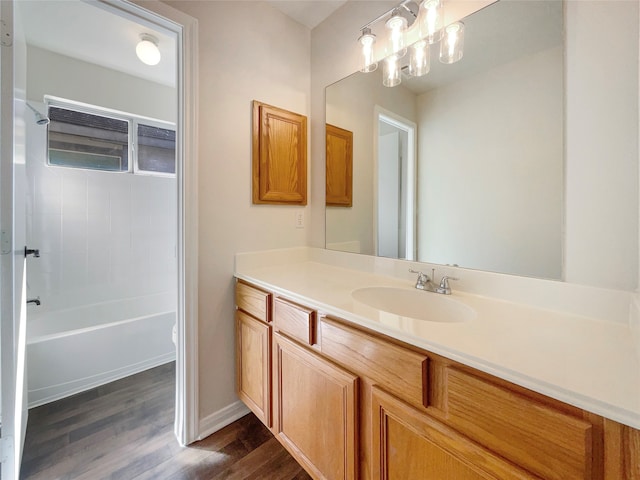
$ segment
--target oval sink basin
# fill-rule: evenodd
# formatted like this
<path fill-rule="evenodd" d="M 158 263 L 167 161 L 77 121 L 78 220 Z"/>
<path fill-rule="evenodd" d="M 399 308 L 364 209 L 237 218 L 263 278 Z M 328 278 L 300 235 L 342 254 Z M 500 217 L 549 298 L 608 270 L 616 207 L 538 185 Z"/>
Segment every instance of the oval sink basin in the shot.
<path fill-rule="evenodd" d="M 367 287 L 355 290 L 351 293 L 352 299 L 375 309 L 403 317 L 432 322 L 448 323 L 469 321 L 475 317 L 475 312 L 472 308 L 457 300 L 445 295 L 417 290 L 389 287 Z"/>

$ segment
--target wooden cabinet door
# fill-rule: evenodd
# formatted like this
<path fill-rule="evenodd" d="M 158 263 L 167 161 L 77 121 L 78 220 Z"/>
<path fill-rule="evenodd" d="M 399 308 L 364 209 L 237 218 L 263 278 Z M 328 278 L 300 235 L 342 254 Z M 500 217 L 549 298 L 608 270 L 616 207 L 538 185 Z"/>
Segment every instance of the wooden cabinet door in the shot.
<path fill-rule="evenodd" d="M 271 326 L 252 317 L 239 310 L 236 313 L 236 348 L 237 392 L 239 397 L 269 429 L 272 424 L 271 407 Z"/>
<path fill-rule="evenodd" d="M 372 390 L 372 419 L 373 453 L 372 480 L 443 480 L 447 479 L 464 480 L 488 480 L 525 479 L 532 480 L 538 478 L 505 461 L 441 423 L 374 386 Z"/>
<path fill-rule="evenodd" d="M 353 162 L 353 132 L 328 124 L 326 124 L 326 205 L 333 206 L 341 206 L 352 207 Z"/>
<path fill-rule="evenodd" d="M 275 367 L 274 384 L 275 410 L 275 432 L 280 441 L 314 478 L 332 480 L 351 480 L 356 478 L 357 452 L 356 434 L 357 394 L 358 378 L 352 374 L 276 333 L 274 337 Z"/>
<path fill-rule="evenodd" d="M 252 167 L 252 195 L 254 204 L 284 204 L 307 205 L 307 117 L 256 101 L 253 101 Z"/>

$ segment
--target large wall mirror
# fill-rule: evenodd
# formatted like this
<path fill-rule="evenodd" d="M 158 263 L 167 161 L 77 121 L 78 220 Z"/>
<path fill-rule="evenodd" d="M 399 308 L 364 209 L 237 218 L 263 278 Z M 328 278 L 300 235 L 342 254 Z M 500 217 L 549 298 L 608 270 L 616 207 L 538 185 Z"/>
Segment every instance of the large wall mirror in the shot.
<path fill-rule="evenodd" d="M 351 207 L 326 207 L 326 248 L 331 249 L 559 280 L 563 275 L 563 217 L 564 25 L 562 0 L 520 1 L 501 0 L 465 18 L 465 43 L 463 60 L 451 65 L 441 64 L 431 51 L 431 70 L 425 77 L 411 78 L 403 75 L 401 85 L 391 88 L 382 86 L 381 67 L 370 73 L 356 73 L 326 88 L 326 123 L 353 132 L 353 199 Z"/>

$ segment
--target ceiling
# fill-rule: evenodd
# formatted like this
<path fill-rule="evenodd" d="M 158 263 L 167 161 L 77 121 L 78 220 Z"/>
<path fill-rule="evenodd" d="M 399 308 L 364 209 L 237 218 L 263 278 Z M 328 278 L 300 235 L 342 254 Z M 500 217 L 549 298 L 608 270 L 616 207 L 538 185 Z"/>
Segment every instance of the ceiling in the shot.
<path fill-rule="evenodd" d="M 314 28 L 339 8 L 346 3 L 347 0 L 267 0 L 267 2 L 282 12 L 310 29 Z"/>
<path fill-rule="evenodd" d="M 30 0 L 16 3 L 25 34 L 27 44 L 67 56 L 112 69 L 172 87 L 176 85 L 176 42 L 175 35 L 168 31 L 159 31 L 158 27 L 152 28 L 107 11 L 93 4 L 86 3 L 79 0 Z M 150 66 L 144 64 L 136 57 L 135 48 L 142 33 L 150 33 L 159 40 L 158 46 L 161 53 L 161 60 L 158 65 Z"/>

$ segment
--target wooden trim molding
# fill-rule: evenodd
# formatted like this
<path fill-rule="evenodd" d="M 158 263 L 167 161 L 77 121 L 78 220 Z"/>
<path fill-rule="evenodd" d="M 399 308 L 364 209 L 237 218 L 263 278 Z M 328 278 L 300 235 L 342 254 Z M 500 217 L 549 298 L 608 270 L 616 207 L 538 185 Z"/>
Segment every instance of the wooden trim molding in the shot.
<path fill-rule="evenodd" d="M 253 100 L 252 156 L 252 196 L 254 204 L 274 204 L 307 205 L 307 117 Z"/>

